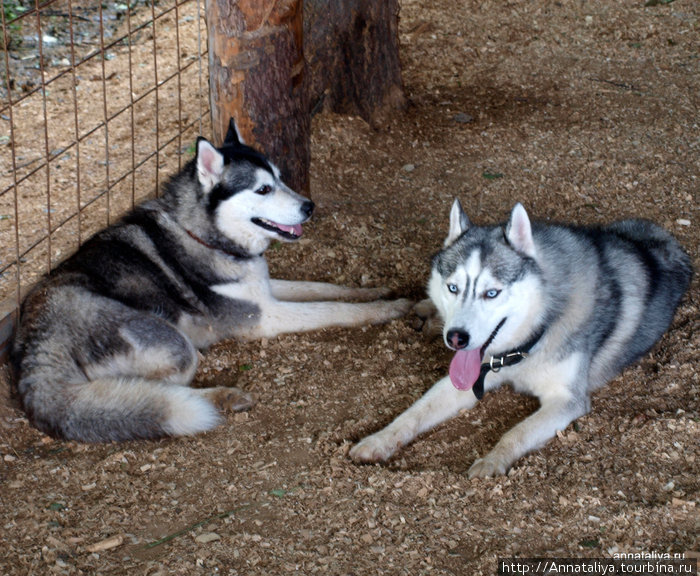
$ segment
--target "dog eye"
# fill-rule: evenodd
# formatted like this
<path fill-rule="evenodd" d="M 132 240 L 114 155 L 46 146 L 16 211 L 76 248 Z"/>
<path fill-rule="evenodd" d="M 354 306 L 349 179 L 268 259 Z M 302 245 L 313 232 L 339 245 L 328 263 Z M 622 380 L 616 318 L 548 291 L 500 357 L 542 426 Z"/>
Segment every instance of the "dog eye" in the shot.
<path fill-rule="evenodd" d="M 255 191 L 256 194 L 263 195 L 263 196 L 269 194 L 272 190 L 272 188 L 268 185 L 263 185 Z"/>
<path fill-rule="evenodd" d="M 448 284 L 447 287 L 450 293 L 457 294 L 459 290 L 458 286 L 455 284 Z"/>
<path fill-rule="evenodd" d="M 501 291 L 497 289 L 488 289 L 484 294 L 484 298 L 489 299 L 493 299 L 497 297 L 500 293 Z"/>

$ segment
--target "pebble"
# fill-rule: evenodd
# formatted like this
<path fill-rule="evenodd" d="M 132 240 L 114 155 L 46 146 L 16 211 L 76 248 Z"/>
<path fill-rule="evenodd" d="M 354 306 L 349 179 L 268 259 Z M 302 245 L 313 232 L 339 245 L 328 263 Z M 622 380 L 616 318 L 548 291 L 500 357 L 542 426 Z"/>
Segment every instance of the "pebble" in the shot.
<path fill-rule="evenodd" d="M 194 538 L 196 542 L 204 544 L 219 540 L 221 539 L 220 535 L 214 532 L 204 533 L 199 535 Z"/>
<path fill-rule="evenodd" d="M 457 123 L 464 124 L 472 123 L 474 121 L 474 117 L 468 114 L 464 113 L 459 113 L 453 116 L 453 120 Z"/>

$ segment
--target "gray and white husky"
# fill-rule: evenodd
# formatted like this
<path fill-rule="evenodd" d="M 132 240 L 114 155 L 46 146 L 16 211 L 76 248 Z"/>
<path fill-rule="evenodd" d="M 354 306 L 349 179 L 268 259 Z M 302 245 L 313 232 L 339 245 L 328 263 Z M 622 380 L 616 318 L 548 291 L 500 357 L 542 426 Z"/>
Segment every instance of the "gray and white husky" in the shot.
<path fill-rule="evenodd" d="M 298 239 L 315 206 L 310 200 L 292 191 L 281 181 L 279 170 L 264 156 L 242 142 L 232 120 L 224 145 L 218 149 L 201 137 L 197 142 L 196 157 L 166 184 L 160 198 L 143 203 L 116 224 L 97 234 L 35 287 L 24 301 L 13 351 L 17 388 L 24 407 L 34 425 L 50 434 L 80 441 L 104 441 L 192 434 L 214 427 L 221 419 L 215 406 L 242 410 L 253 404 L 250 396 L 235 388 L 192 389 L 189 385 L 197 367 L 197 350 L 227 337 L 249 339 L 334 326 L 349 326 L 384 322 L 402 315 L 412 307 L 409 300 L 376 300 L 387 294 L 384 289 L 357 289 L 322 283 L 271 280 L 263 253 L 272 240 L 292 241 Z"/>
<path fill-rule="evenodd" d="M 689 283 L 692 272 L 689 257 L 669 233 L 647 220 L 625 220 L 605 227 L 587 228 L 531 222 L 522 204 L 516 204 L 505 226 L 473 226 L 456 199 L 451 210 L 449 232 L 443 248 L 433 259 L 428 294 L 444 323 L 442 332 L 446 345 L 455 351 L 448 375 L 385 428 L 359 442 L 349 454 L 357 462 L 383 462 L 418 435 L 476 404 L 483 393 L 510 381 L 516 390 L 538 396 L 541 408 L 504 435 L 489 454 L 475 461 L 469 471 L 470 478 L 504 474 L 517 459 L 546 442 L 590 409 L 590 394 L 648 351 L 669 327 L 676 309 Z"/>

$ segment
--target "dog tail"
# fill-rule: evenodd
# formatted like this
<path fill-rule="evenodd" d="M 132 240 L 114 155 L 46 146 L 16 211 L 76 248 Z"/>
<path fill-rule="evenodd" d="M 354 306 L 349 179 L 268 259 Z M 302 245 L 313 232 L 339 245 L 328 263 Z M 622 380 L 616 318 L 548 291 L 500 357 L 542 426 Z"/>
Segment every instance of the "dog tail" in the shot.
<path fill-rule="evenodd" d="M 167 436 L 193 435 L 214 428 L 221 420 L 220 414 L 212 402 L 197 389 L 134 378 L 101 379 L 73 384 L 44 382 L 38 385 L 23 379 L 20 383 L 20 391 L 25 409 L 36 427 L 53 436 L 84 442 L 101 442 L 156 438 Z"/>

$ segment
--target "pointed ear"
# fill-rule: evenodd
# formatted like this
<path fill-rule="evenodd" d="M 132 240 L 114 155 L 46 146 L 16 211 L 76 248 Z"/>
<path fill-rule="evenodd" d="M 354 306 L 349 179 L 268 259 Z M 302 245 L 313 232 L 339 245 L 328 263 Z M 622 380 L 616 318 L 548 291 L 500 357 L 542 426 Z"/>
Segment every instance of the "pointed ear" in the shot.
<path fill-rule="evenodd" d="M 224 141 L 224 145 L 233 145 L 244 144 L 244 142 L 240 135 L 235 121 L 233 117 L 231 117 L 229 123 L 228 130 Z"/>
<path fill-rule="evenodd" d="M 506 238 L 509 243 L 515 250 L 524 254 L 529 257 L 536 258 L 536 250 L 532 234 L 531 224 L 525 208 L 518 202 L 512 210 L 510 219 L 507 225 L 505 233 Z"/>
<path fill-rule="evenodd" d="M 197 154 L 196 159 L 197 177 L 206 195 L 214 186 L 220 182 L 224 164 L 224 157 L 211 143 L 204 138 L 201 137 L 197 139 Z"/>
<path fill-rule="evenodd" d="M 450 226 L 448 235 L 443 245 L 447 247 L 458 239 L 470 226 L 470 222 L 466 214 L 463 210 L 461 204 L 458 199 L 455 199 L 452 206 L 450 214 Z"/>

